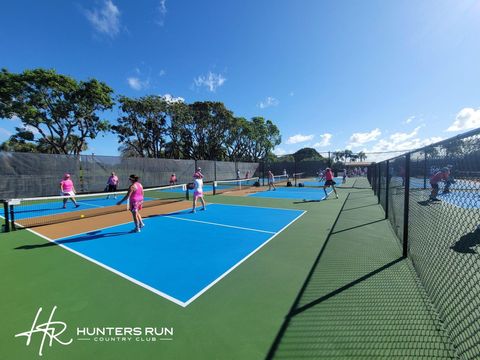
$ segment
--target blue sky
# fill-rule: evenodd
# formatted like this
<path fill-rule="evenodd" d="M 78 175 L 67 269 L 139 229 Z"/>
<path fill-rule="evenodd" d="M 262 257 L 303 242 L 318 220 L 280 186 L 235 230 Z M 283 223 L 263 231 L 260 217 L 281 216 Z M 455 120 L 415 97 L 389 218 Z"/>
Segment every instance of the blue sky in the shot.
<path fill-rule="evenodd" d="M 180 97 L 189 102 L 205 100 L 222 101 L 239 117 L 263 116 L 274 121 L 280 128 L 283 142 L 274 150 L 278 154 L 290 153 L 304 146 L 314 147 L 319 151 L 345 149 L 370 152 L 412 149 L 480 126 L 480 41 L 480 0 L 437 0 L 407 1 L 361 0 L 339 1 L 306 0 L 182 1 L 165 0 L 27 1 L 3 2 L 0 14 L 0 66 L 15 72 L 38 67 L 52 68 L 81 80 L 93 77 L 106 82 L 119 94 L 136 97 L 152 94 Z M 118 146 L 115 135 L 107 135 L 90 143 L 88 153 L 116 155 Z M 0 123 L 0 141 L 5 141 L 19 121 L 2 119 Z M 115 110 L 106 117 L 113 122 L 119 111 Z"/>

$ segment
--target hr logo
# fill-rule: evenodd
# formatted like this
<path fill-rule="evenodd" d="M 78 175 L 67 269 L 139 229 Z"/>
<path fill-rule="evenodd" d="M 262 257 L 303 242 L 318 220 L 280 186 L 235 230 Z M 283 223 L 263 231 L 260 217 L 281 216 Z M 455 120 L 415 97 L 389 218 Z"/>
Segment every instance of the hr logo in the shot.
<path fill-rule="evenodd" d="M 51 312 L 47 322 L 36 324 L 42 311 L 41 306 L 38 310 L 33 322 L 31 330 L 16 334 L 15 337 L 19 337 L 23 336 L 27 337 L 26 346 L 29 346 L 31 342 L 33 334 L 38 333 L 43 334 L 39 349 L 39 356 L 43 356 L 43 348 L 48 336 L 48 345 L 51 347 L 54 341 L 55 341 L 62 345 L 68 345 L 72 343 L 73 339 L 71 339 L 68 341 L 63 341 L 58 337 L 64 333 L 67 327 L 66 323 L 59 321 L 53 321 L 53 317 L 56 310 L 58 306 L 54 306 Z"/>

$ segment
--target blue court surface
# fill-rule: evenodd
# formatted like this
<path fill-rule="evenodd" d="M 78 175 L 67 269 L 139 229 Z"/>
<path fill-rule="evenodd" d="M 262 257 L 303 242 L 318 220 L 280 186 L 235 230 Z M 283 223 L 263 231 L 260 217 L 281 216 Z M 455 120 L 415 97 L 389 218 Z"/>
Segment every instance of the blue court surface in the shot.
<path fill-rule="evenodd" d="M 147 218 L 141 233 L 132 233 L 133 222 L 55 240 L 56 243 L 125 278 L 182 306 L 186 306 L 235 268 L 302 215 L 305 211 L 232 205 L 209 204 L 206 211 L 191 213 L 187 210 L 165 215 L 161 215 Z"/>
<path fill-rule="evenodd" d="M 276 190 L 268 190 L 247 195 L 251 197 L 269 198 L 288 199 L 292 199 L 310 201 L 319 201 L 325 199 L 325 194 L 323 188 L 316 188 L 294 187 L 277 187 Z M 326 189 L 328 194 L 329 194 L 333 191 L 331 187 Z"/>
<path fill-rule="evenodd" d="M 467 209 L 480 209 L 480 195 L 478 192 L 458 191 L 452 191 L 447 194 L 438 194 L 438 198 L 445 202 L 453 205 L 459 207 Z"/>

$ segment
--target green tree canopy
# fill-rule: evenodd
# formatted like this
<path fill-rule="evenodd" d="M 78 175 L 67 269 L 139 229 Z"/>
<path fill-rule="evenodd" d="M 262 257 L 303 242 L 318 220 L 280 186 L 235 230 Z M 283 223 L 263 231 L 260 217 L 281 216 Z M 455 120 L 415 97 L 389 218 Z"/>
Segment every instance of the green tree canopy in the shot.
<path fill-rule="evenodd" d="M 12 73 L 3 68 L 0 73 L 0 118 L 10 118 L 17 117 L 23 122 L 23 128 L 17 128 L 17 133 L 4 144 L 1 148 L 11 148 L 16 151 L 29 149 L 33 151 L 37 151 L 64 154 L 78 154 L 87 148 L 87 139 L 94 139 L 100 133 L 109 130 L 109 121 L 101 120 L 98 113 L 111 108 L 114 103 L 112 97 L 113 90 L 105 84 L 94 79 L 79 82 L 65 75 L 58 74 L 53 70 L 38 69 L 32 70 L 27 70 L 20 74 Z"/>
<path fill-rule="evenodd" d="M 324 158 L 313 148 L 309 148 L 307 147 L 299 150 L 293 154 L 295 161 L 299 162 L 305 160 L 320 160 Z"/>
<path fill-rule="evenodd" d="M 167 124 L 167 118 L 169 115 L 169 104 L 162 96 L 148 96 L 137 99 L 121 96 L 118 101 L 123 115 L 117 119 L 118 125 L 112 126 L 112 129 L 117 135 L 121 144 L 120 150 L 124 156 L 128 156 L 149 157 L 154 158 L 163 157 L 166 144 L 168 131 Z"/>

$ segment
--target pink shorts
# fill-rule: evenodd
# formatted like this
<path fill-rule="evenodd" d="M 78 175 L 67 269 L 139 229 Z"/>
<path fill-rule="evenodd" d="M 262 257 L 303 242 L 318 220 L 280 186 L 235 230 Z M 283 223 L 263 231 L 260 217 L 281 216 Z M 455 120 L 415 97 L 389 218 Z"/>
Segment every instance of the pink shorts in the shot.
<path fill-rule="evenodd" d="M 198 192 L 200 191 L 194 191 L 194 197 L 195 199 L 199 197 L 203 197 L 203 193 L 202 191 Z"/>
<path fill-rule="evenodd" d="M 133 212 L 139 211 L 142 210 L 143 201 L 134 201 L 129 203 L 129 210 Z"/>

